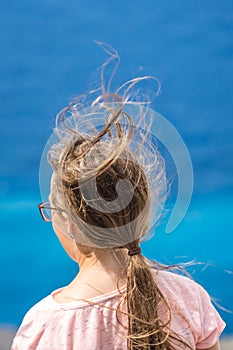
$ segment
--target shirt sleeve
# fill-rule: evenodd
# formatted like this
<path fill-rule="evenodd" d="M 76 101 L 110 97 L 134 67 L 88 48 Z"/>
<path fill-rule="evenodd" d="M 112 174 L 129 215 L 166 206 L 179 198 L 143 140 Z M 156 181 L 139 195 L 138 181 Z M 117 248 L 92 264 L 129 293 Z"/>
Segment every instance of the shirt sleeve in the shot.
<path fill-rule="evenodd" d="M 25 315 L 21 324 L 14 338 L 12 343 L 11 350 L 31 350 L 42 349 L 38 345 L 43 335 L 45 328 L 45 323 L 43 315 L 38 309 L 37 311 L 37 305 L 34 305 Z"/>
<path fill-rule="evenodd" d="M 200 316 L 201 330 L 197 337 L 196 346 L 199 349 L 203 349 L 211 347 L 215 345 L 219 338 L 219 337 L 226 325 L 224 321 L 221 318 L 219 314 L 211 302 L 209 295 L 204 288 L 198 285 L 199 293 L 199 312 Z"/>

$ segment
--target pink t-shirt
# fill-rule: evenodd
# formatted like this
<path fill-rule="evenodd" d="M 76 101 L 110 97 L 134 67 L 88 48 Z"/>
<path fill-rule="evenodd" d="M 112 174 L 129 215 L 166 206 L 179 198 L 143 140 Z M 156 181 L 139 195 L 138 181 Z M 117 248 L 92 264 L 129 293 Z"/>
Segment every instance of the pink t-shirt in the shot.
<path fill-rule="evenodd" d="M 60 290 L 57 290 L 52 293 L 33 306 L 27 313 L 15 337 L 11 350 L 81 350 L 85 349 L 89 350 L 107 350 L 111 349 L 122 350 L 127 349 L 127 343 L 124 337 L 128 332 L 117 322 L 115 312 L 108 308 L 116 308 L 118 304 L 120 296 L 118 290 L 113 292 L 89 299 L 92 304 L 82 301 L 78 301 L 62 304 L 58 304 L 52 296 Z M 170 305 L 172 313 L 171 329 L 181 336 L 194 348 L 204 349 L 213 346 L 217 341 L 225 326 L 225 324 L 211 303 L 209 295 L 200 285 L 186 277 L 167 271 L 159 271 L 158 273 L 153 272 L 158 286 Z M 166 315 L 158 315 L 163 319 Z"/>

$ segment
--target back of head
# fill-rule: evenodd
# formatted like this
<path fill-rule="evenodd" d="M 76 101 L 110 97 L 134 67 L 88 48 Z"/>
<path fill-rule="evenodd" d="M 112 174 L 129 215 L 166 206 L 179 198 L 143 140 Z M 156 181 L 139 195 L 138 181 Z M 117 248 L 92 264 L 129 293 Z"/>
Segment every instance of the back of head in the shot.
<path fill-rule="evenodd" d="M 123 101 L 116 103 L 107 103 L 99 105 L 87 110 L 76 111 L 76 106 L 72 105 L 71 115 L 66 120 L 64 114 L 59 114 L 57 118 L 57 127 L 54 131 L 60 136 L 60 142 L 54 144 L 49 151 L 49 160 L 53 168 L 52 187 L 50 198 L 54 205 L 65 210 L 72 220 L 74 229 L 73 234 L 76 241 L 81 244 L 101 248 L 127 247 L 133 242 L 138 242 L 150 232 L 151 227 L 161 214 L 166 196 L 167 186 L 164 162 L 156 147 L 140 124 L 144 115 L 143 107 L 136 104 L 132 105 Z M 131 109 L 136 110 L 138 122 L 135 126 Z M 85 132 L 81 132 L 84 122 L 88 124 L 88 131 L 86 126 Z M 99 119 L 97 128 L 93 123 L 98 117 Z M 74 226 L 78 228 L 77 233 Z"/>

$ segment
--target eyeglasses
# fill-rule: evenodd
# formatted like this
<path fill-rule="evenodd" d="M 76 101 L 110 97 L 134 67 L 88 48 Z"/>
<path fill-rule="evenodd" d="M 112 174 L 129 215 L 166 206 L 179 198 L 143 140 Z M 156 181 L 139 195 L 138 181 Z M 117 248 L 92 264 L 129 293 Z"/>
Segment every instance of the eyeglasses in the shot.
<path fill-rule="evenodd" d="M 39 210 L 42 217 L 45 222 L 51 222 L 52 220 L 52 214 L 54 210 L 61 213 L 66 211 L 61 209 L 53 207 L 50 206 L 50 203 L 51 202 L 47 201 L 39 204 L 38 205 Z"/>

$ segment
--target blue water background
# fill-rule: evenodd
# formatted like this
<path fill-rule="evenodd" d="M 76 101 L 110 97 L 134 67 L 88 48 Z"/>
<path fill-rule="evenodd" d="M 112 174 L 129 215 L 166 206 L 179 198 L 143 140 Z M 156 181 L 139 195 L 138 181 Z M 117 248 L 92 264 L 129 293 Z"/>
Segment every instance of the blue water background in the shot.
<path fill-rule="evenodd" d="M 71 98 L 86 91 L 88 87 L 87 83 L 97 68 L 107 57 L 92 40 L 105 41 L 117 48 L 121 57 L 121 65 L 112 85 L 117 86 L 127 80 L 140 75 L 155 75 L 162 83 L 162 93 L 156 100 L 153 107 L 166 117 L 177 129 L 188 147 L 192 159 L 195 179 L 193 198 L 188 213 L 179 227 L 170 235 L 164 234 L 165 224 L 158 228 L 153 239 L 143 245 L 143 251 L 149 257 L 168 263 L 193 260 L 213 263 L 208 267 L 198 266 L 191 268 L 194 278 L 203 285 L 221 306 L 233 310 L 233 226 L 232 222 L 233 202 L 233 123 L 232 108 L 233 94 L 232 90 L 233 56 L 233 2 L 213 0 L 139 1 L 69 1 L 53 0 L 0 2 L 0 101 L 1 105 L 0 138 L 0 196 L 0 322 L 19 325 L 26 310 L 34 303 L 55 289 L 68 283 L 75 275 L 77 268 L 66 255 L 58 243 L 50 225 L 46 225 L 40 218 L 35 205 L 41 201 L 38 182 L 39 162 L 45 144 L 51 133 L 56 113 L 69 102 Z M 218 309 L 227 324 L 226 333 L 233 333 L 233 315 Z"/>

